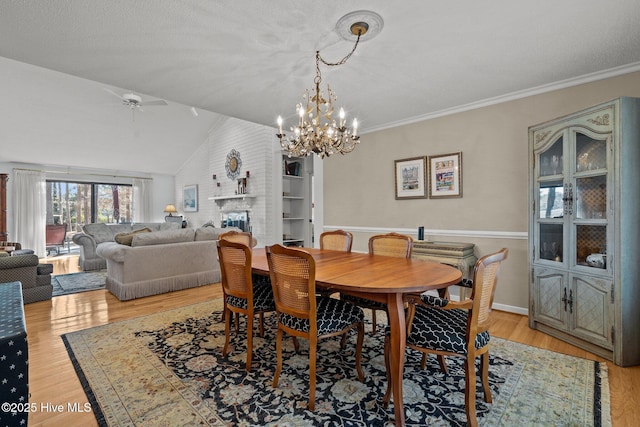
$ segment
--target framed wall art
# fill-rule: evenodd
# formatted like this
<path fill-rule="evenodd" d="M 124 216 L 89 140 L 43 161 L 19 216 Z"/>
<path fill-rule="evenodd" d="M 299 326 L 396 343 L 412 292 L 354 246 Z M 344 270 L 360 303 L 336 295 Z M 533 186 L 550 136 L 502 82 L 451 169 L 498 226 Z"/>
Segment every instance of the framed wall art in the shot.
<path fill-rule="evenodd" d="M 462 152 L 458 152 L 443 155 L 429 156 L 429 198 L 451 198 L 462 197 Z"/>
<path fill-rule="evenodd" d="M 187 185 L 183 187 L 183 212 L 198 212 L 198 185 Z"/>
<path fill-rule="evenodd" d="M 426 157 L 422 156 L 423 157 L 407 158 L 408 159 L 395 160 L 395 198 L 398 200 L 406 199 L 427 198 L 426 181 Z"/>

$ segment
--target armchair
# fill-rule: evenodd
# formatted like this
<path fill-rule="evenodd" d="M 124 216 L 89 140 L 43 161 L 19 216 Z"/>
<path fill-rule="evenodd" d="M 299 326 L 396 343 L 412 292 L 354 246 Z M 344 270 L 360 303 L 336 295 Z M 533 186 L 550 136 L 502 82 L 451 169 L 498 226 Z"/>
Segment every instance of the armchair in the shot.
<path fill-rule="evenodd" d="M 491 404 L 492 398 L 488 382 L 490 327 L 489 315 L 493 300 L 501 263 L 507 258 L 508 250 L 504 248 L 497 252 L 483 257 L 475 264 L 473 281 L 464 280 L 459 284 L 464 287 L 471 287 L 471 297 L 461 301 L 451 301 L 446 298 L 438 297 L 429 294 L 411 295 L 407 298 L 408 306 L 406 347 L 423 353 L 421 368 L 425 369 L 427 353 L 435 355 L 442 371 L 447 372 L 445 356 L 457 356 L 465 359 L 465 409 L 468 426 L 477 426 L 476 407 L 476 382 L 477 377 L 475 361 L 480 356 L 479 372 L 485 401 Z M 382 403 L 387 406 L 391 396 L 390 379 L 387 368 L 387 389 Z M 385 340 L 385 361 L 388 368 L 389 358 L 389 335 Z"/>
<path fill-rule="evenodd" d="M 13 256 L 21 255 L 34 254 L 34 250 L 30 249 L 23 249 L 20 242 L 14 242 L 0 241 L 0 246 L 11 246 L 15 248 L 15 250 L 10 254 Z"/>
<path fill-rule="evenodd" d="M 59 248 L 64 246 L 66 238 L 67 226 L 66 224 L 46 224 L 46 244 L 47 254 L 50 250 L 55 248 L 57 254 L 59 254 Z"/>
<path fill-rule="evenodd" d="M 21 282 L 22 286 L 24 304 L 51 299 L 53 287 L 51 283 L 51 275 L 53 271 L 53 264 L 39 264 L 39 260 L 37 255 L 29 254 L 31 255 L 9 256 L 0 257 L 0 283 L 17 282 Z"/>

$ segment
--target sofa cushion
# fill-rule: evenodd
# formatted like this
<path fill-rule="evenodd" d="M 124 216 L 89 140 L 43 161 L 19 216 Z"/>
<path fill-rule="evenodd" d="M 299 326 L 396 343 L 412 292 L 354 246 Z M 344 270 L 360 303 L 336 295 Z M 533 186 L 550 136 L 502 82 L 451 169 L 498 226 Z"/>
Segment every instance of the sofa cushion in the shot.
<path fill-rule="evenodd" d="M 132 232 L 138 229 L 147 228 L 148 228 L 152 231 L 159 231 L 160 229 L 160 223 L 135 223 L 131 225 Z"/>
<path fill-rule="evenodd" d="M 181 229 L 182 227 L 182 223 L 174 222 L 165 222 L 159 224 L 159 231 L 168 230 Z"/>
<path fill-rule="evenodd" d="M 132 231 L 132 229 L 131 224 L 127 223 L 123 224 L 108 224 L 108 227 L 114 236 L 117 234 L 122 233 L 127 233 Z"/>
<path fill-rule="evenodd" d="M 195 231 L 192 229 L 178 229 L 176 230 L 169 230 L 146 233 L 136 234 L 133 238 L 131 246 L 133 247 L 166 244 L 172 243 L 189 242 L 194 240 Z"/>
<path fill-rule="evenodd" d="M 104 223 L 93 223 L 89 224 L 85 224 L 83 227 L 84 232 L 89 235 L 93 237 L 96 243 L 97 244 L 109 241 L 113 241 L 114 237 L 113 233 L 108 226 Z"/>
<path fill-rule="evenodd" d="M 216 228 L 206 226 L 208 227 L 202 227 L 195 230 L 195 241 L 214 240 L 218 240 L 219 235 L 229 230 L 228 229 Z"/>
<path fill-rule="evenodd" d="M 119 233 L 115 235 L 114 239 L 117 243 L 125 245 L 131 246 L 133 238 L 136 234 L 143 233 L 149 233 L 153 231 L 149 228 L 138 229 L 127 233 Z"/>

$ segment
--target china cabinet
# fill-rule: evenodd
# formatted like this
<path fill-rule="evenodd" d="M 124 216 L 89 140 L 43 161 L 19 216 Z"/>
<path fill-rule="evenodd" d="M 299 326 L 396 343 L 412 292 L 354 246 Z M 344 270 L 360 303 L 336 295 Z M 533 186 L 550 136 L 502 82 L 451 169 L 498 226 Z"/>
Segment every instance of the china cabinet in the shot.
<path fill-rule="evenodd" d="M 640 364 L 640 264 L 637 260 L 640 250 L 640 203 L 636 200 L 640 194 L 640 98 L 620 98 L 555 120 L 529 128 L 530 164 L 529 173 L 531 210 L 529 228 L 530 290 L 529 322 L 530 326 L 625 366 Z"/>
<path fill-rule="evenodd" d="M 286 246 L 312 246 L 311 229 L 312 225 L 311 178 L 313 172 L 312 157 L 299 158 L 282 155 L 282 243 Z"/>

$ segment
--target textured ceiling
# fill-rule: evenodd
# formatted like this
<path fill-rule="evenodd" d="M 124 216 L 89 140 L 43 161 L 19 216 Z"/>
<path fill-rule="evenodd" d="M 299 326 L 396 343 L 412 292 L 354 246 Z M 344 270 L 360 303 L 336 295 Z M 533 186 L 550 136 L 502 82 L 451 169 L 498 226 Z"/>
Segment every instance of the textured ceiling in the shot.
<path fill-rule="evenodd" d="M 291 120 L 304 89 L 312 86 L 317 49 L 330 61 L 340 60 L 353 47 L 333 30 L 338 19 L 349 12 L 366 9 L 381 14 L 385 24 L 380 34 L 362 44 L 344 66 L 322 69 L 324 82 L 329 83 L 350 117 L 357 117 L 364 132 L 424 118 L 444 111 L 585 76 L 640 69 L 640 8 L 637 0 L 539 0 L 531 3 L 507 0 L 440 2 L 420 0 L 391 1 L 387 0 L 302 2 L 298 0 L 263 1 L 157 0 L 0 0 L 0 58 L 0 142 L 0 160 L 174 174 L 203 140 L 209 127 L 220 118 L 217 113 L 274 127 L 277 114 Z M 121 93 L 135 91 L 147 99 L 166 99 L 169 107 L 149 107 L 134 117 L 105 88 Z M 92 159 L 73 157 L 88 145 L 128 151 L 126 158 L 111 154 Z M 191 105 L 202 111 L 197 118 L 188 113 Z M 10 154 L 4 149 L 8 141 L 15 142 Z"/>

